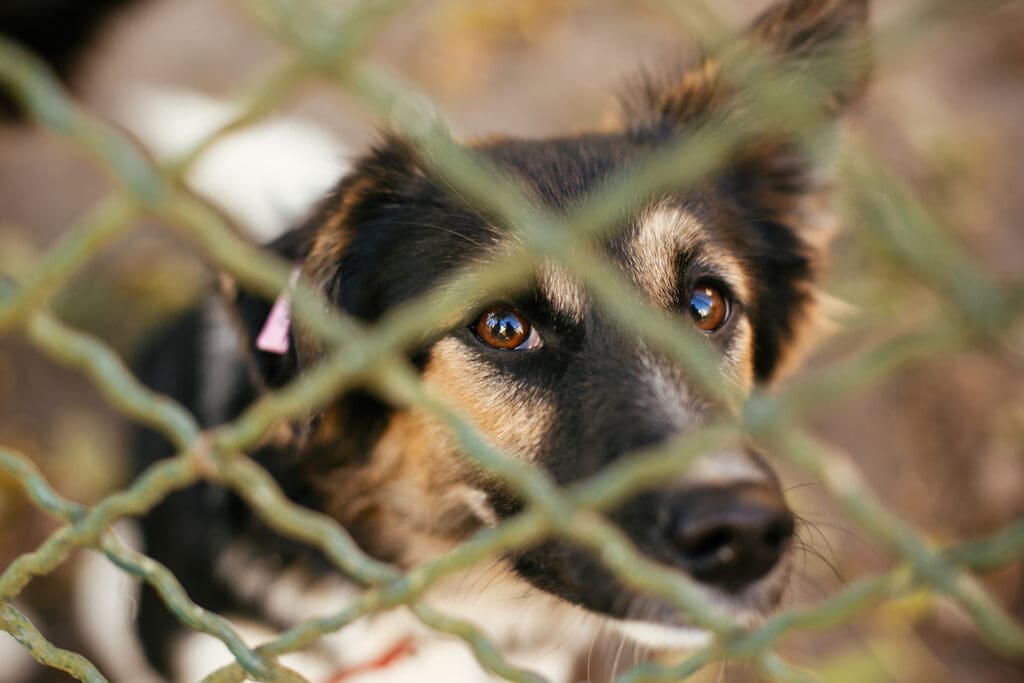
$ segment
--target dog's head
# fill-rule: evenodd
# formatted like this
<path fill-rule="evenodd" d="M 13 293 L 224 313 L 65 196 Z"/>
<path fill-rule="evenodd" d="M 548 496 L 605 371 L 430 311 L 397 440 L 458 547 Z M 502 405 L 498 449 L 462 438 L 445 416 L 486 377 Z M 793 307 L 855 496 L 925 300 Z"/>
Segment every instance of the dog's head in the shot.
<path fill-rule="evenodd" d="M 684 433 L 722 411 L 689 380 L 685 371 L 607 316 L 573 275 L 554 264 L 543 263 L 507 298 L 467 302 L 464 319 L 411 354 L 427 387 L 455 405 L 496 445 L 568 485 L 635 451 Z M 820 189 L 813 166 L 796 142 L 762 129 L 710 177 L 694 185 L 643 198 L 602 245 L 605 254 L 635 286 L 634 294 L 702 332 L 725 373 L 745 388 L 769 381 L 791 357 L 811 319 L 823 231 L 810 209 Z M 522 501 L 471 464 L 447 429 L 428 412 L 391 406 L 366 391 L 345 394 L 313 421 L 304 450 L 305 466 L 326 507 L 373 554 L 408 567 L 521 510 Z M 470 206 L 404 143 L 392 137 L 358 162 L 304 233 L 304 272 L 337 307 L 369 323 L 451 279 L 456 272 L 506 252 L 516 239 L 509 225 Z M 619 506 L 610 516 L 646 555 L 695 579 L 723 604 L 748 617 L 765 612 L 779 602 L 795 523 L 773 473 L 754 451 L 734 449 L 707 454 L 678 477 Z M 745 106 L 741 85 L 726 83 L 711 58 L 674 78 L 644 82 L 618 130 L 551 139 L 488 141 L 473 148 L 552 213 L 567 214 L 613 175 L 638 163 L 655 150 Z M 833 77 L 819 93 L 821 115 L 833 117 L 860 91 L 866 70 L 861 59 L 867 0 L 792 0 L 767 11 L 749 31 L 751 45 L 797 69 L 823 55 L 832 55 Z M 552 595 L 621 620 L 683 627 L 682 619 L 660 601 L 627 591 L 596 559 L 566 542 L 551 540 L 513 554 L 508 561 L 518 575 Z"/>

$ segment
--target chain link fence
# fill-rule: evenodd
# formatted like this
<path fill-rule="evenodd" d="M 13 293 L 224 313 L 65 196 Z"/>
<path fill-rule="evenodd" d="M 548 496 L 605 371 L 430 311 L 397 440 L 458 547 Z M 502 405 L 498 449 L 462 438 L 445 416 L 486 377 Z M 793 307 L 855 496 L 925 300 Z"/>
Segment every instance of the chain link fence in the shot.
<path fill-rule="evenodd" d="M 849 221 L 869 232 L 894 266 L 927 284 L 943 304 L 930 318 L 851 359 L 801 377 L 777 393 L 740 396 L 718 377 L 704 347 L 687 328 L 629 297 L 623 276 L 590 248 L 637 200 L 666 185 L 686 187 L 714 170 L 753 128 L 800 135 L 813 142 L 822 125 L 808 96 L 809 81 L 798 81 L 749 50 L 729 49 L 723 68 L 729 80 L 752 89 L 753 106 L 740 117 L 712 123 L 620 176 L 565 218 L 549 215 L 511 188 L 491 166 L 452 140 L 432 104 L 365 56 L 377 28 L 409 4 L 403 0 L 373 0 L 345 5 L 254 0 L 238 5 L 292 52 L 293 58 L 244 95 L 233 117 L 188 153 L 167 164 L 156 165 L 124 134 L 80 109 L 36 57 L 0 38 L 0 82 L 39 124 L 92 154 L 118 185 L 18 279 L 0 280 L 0 334 L 22 333 L 39 351 L 87 377 L 117 410 L 171 439 L 179 454 L 155 464 L 128 486 L 89 507 L 68 500 L 55 491 L 25 454 L 0 446 L 0 468 L 15 480 L 34 504 L 61 523 L 37 549 L 16 558 L 0 573 L 0 627 L 12 634 L 38 662 L 90 682 L 106 680 L 87 658 L 55 646 L 12 603 L 34 578 L 52 572 L 78 547 L 98 548 L 116 566 L 152 585 L 183 624 L 221 639 L 237 660 L 203 679 L 208 682 L 305 680 L 276 660 L 377 611 L 405 605 L 428 627 L 464 639 L 484 668 L 509 681 L 539 681 L 536 675 L 513 667 L 474 625 L 439 613 L 418 600 L 433 582 L 502 552 L 555 534 L 590 550 L 626 585 L 666 600 L 716 636 L 712 645 L 673 663 L 643 662 L 618 678 L 623 683 L 681 680 L 722 659 L 749 661 L 772 681 L 809 681 L 815 677 L 784 660 L 775 647 L 791 632 L 828 630 L 879 604 L 918 592 L 951 600 L 969 617 L 982 642 L 1008 660 L 1024 660 L 1024 631 L 973 574 L 1024 558 L 1024 519 L 991 535 L 944 547 L 881 505 L 848 455 L 812 436 L 800 422 L 806 413 L 878 380 L 909 362 L 969 348 L 1002 349 L 1024 312 L 1024 282 L 997 283 L 948 235 L 860 138 L 838 149 L 838 186 L 843 188 Z M 407 137 L 468 202 L 516 227 L 524 248 L 404 307 L 372 327 L 322 307 L 317 294 L 301 282 L 294 291 L 294 315 L 330 349 L 323 361 L 288 385 L 259 399 L 235 421 L 205 432 L 187 410 L 141 385 L 110 345 L 61 321 L 49 310 L 53 298 L 99 253 L 125 237 L 145 215 L 159 217 L 241 285 L 272 300 L 287 285 L 290 265 L 238 238 L 218 214 L 182 188 L 182 176 L 217 138 L 259 120 L 308 81 L 325 79 L 349 93 Z M 735 414 L 615 464 L 567 490 L 489 444 L 463 415 L 425 389 L 403 354 L 424 332 L 444 323 L 469 293 L 503 292 L 543 257 L 573 270 L 605 311 L 686 368 L 704 389 L 736 407 Z M 897 568 L 852 582 L 811 606 L 785 610 L 755 628 L 742 628 L 704 598 L 691 582 L 639 554 L 601 512 L 684 468 L 703 451 L 749 438 L 825 487 L 870 543 L 902 558 Z M 523 513 L 405 574 L 364 554 L 338 523 L 287 501 L 269 475 L 245 454 L 275 425 L 300 418 L 356 383 L 365 383 L 394 403 L 426 408 L 447 423 L 468 456 L 512 487 L 528 504 Z M 170 493 L 203 480 L 232 488 L 274 531 L 317 548 L 345 575 L 368 587 L 350 607 L 337 614 L 298 625 L 259 647 L 249 648 L 227 620 L 194 604 L 171 573 L 157 562 L 124 546 L 110 530 L 120 518 L 143 515 Z M 926 28 L 1006 3 L 923 2 L 876 29 L 878 61 L 894 60 Z M 718 50 L 729 35 L 709 4 L 666 2 L 658 7 Z"/>

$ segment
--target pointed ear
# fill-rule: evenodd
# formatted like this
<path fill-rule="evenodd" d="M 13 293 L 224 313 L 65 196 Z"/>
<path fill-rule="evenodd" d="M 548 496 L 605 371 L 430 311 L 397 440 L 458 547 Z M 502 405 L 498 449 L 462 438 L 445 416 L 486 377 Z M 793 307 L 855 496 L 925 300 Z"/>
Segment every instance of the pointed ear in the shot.
<path fill-rule="evenodd" d="M 371 301 L 375 278 L 385 276 L 372 267 L 376 259 L 365 251 L 385 238 L 388 233 L 384 229 L 396 207 L 418 199 L 427 183 L 427 174 L 414 145 L 396 134 L 384 132 L 379 142 L 355 162 L 352 168 L 308 220 L 310 235 L 307 250 L 302 261 L 302 275 L 328 302 L 352 315 L 366 319 L 384 313 L 381 306 Z M 322 356 L 323 348 L 317 339 L 300 328 L 297 332 L 296 347 L 300 366 L 306 367 Z M 355 238 L 361 227 L 380 228 L 375 238 L 358 242 Z"/>
<path fill-rule="evenodd" d="M 870 54 L 868 36 L 869 0 L 787 0 L 771 7 L 754 22 L 745 35 L 750 46 L 806 85 L 806 89 L 820 97 L 823 113 L 836 115 L 865 89 L 870 73 Z M 697 66 L 668 78 L 647 76 L 622 100 L 627 125 L 639 134 L 673 134 L 694 120 L 727 113 L 731 109 L 743 106 L 743 93 L 723 77 L 720 56 L 708 55 Z"/>
<path fill-rule="evenodd" d="M 868 34 L 869 0 L 787 0 L 770 8 L 755 21 L 748 34 L 756 45 L 781 58 L 787 67 L 799 71 L 798 75 L 825 95 L 824 108 L 831 113 L 835 114 L 864 91 L 870 75 L 871 64 Z"/>
<path fill-rule="evenodd" d="M 656 144 L 680 134 L 687 128 L 739 115 L 750 127 L 713 179 L 715 194 L 750 242 L 758 289 L 749 307 L 755 330 L 754 370 L 758 381 L 768 381 L 795 358 L 820 319 L 815 313 L 819 299 L 814 286 L 834 224 L 827 204 L 827 176 L 811 153 L 812 148 L 782 126 L 763 125 L 750 92 L 743 89 L 742 81 L 757 85 L 765 72 L 754 67 L 744 74 L 748 49 L 731 52 L 706 57 L 698 66 L 669 79 L 647 80 L 625 105 L 628 130 L 641 139 Z M 741 45 L 766 58 L 769 79 L 797 87 L 819 109 L 810 118 L 833 119 L 864 91 L 870 72 L 868 29 L 868 0 L 786 0 L 768 9 L 749 28 Z M 729 79 L 734 64 L 740 77 Z"/>
<path fill-rule="evenodd" d="M 750 39 L 756 46 L 779 59 L 785 69 L 818 96 L 824 116 L 836 117 L 865 90 L 871 71 L 868 29 L 869 0 L 788 0 L 770 8 L 755 21 L 749 31 Z M 821 191 L 828 188 L 827 177 L 819 162 L 796 137 L 766 135 L 749 140 L 723 172 L 721 186 L 747 215 L 763 218 L 774 224 L 787 226 L 812 252 L 821 250 L 833 235 Z"/>

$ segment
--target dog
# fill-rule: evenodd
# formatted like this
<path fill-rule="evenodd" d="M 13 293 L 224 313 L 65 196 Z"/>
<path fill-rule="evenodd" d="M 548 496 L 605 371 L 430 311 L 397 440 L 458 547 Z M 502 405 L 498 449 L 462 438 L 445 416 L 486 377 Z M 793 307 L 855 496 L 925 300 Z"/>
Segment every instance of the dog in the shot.
<path fill-rule="evenodd" d="M 460 409 L 490 442 L 566 487 L 643 448 L 657 445 L 706 423 L 724 410 L 674 363 L 611 320 L 570 271 L 542 261 L 513 296 L 468 302 L 458 323 L 432 335 L 408 355 L 427 388 Z M 635 285 L 634 295 L 698 329 L 720 361 L 721 371 L 747 390 L 768 383 L 795 360 L 814 326 L 827 231 L 818 209 L 826 185 L 810 155 L 787 137 L 763 132 L 700 184 L 640 199 L 600 249 Z M 268 442 L 253 453 L 292 501 L 335 518 L 369 555 L 404 569 L 413 568 L 525 509 L 522 500 L 470 462 L 438 417 L 394 404 L 359 386 L 294 425 L 290 437 Z M 338 309 L 369 325 L 448 280 L 455 273 L 516 245 L 515 231 L 467 203 L 401 136 L 387 135 L 352 166 L 307 219 L 269 245 Z M 625 587 L 596 557 L 566 541 L 551 538 L 441 582 L 426 594 L 427 603 L 479 625 L 509 661 L 557 682 L 591 677 L 584 664 L 595 640 L 612 629 L 650 649 L 686 649 L 709 643 L 709 636 L 662 600 Z M 763 455 L 749 449 L 733 448 L 704 454 L 680 476 L 619 504 L 608 516 L 644 555 L 695 580 L 706 597 L 743 623 L 754 624 L 780 604 L 791 572 L 795 523 L 777 477 Z M 145 551 L 170 569 L 198 605 L 229 616 L 252 645 L 307 619 L 343 610 L 361 592 L 314 550 L 272 533 L 234 493 L 204 482 L 171 495 L 138 522 Z M 537 140 L 492 138 L 469 146 L 524 192 L 555 215 L 568 213 L 614 175 L 735 107 L 742 97 L 709 58 L 671 77 L 647 79 L 628 96 L 615 129 Z M 211 429 L 238 416 L 265 391 L 283 386 L 317 361 L 321 352 L 299 325 L 286 326 L 279 345 L 261 341 L 276 322 L 273 304 L 245 290 L 211 295 L 152 345 L 136 367 L 147 385 L 187 406 Z M 282 661 L 314 681 L 492 681 L 463 643 L 433 633 L 402 608 L 363 619 Z M 842 54 L 850 66 L 821 93 L 821 113 L 837 119 L 862 92 L 868 75 L 862 59 L 868 20 L 868 0 L 783 0 L 756 19 L 746 36 L 759 48 L 790 64 L 828 53 Z M 109 643 L 114 627 L 90 626 L 101 659 L 126 680 L 194 681 L 232 659 L 220 642 L 182 627 L 153 590 L 143 587 L 134 624 L 146 663 L 125 664 L 126 642 Z M 139 471 L 172 452 L 157 434 L 141 431 L 134 442 Z"/>

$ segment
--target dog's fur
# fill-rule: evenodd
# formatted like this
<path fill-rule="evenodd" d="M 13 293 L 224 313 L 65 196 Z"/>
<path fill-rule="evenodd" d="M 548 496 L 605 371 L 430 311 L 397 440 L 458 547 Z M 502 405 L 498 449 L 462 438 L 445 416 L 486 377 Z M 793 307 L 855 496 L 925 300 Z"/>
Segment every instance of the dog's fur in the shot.
<path fill-rule="evenodd" d="M 498 304 L 518 310 L 540 336 L 540 348 L 507 351 L 491 347 L 473 330 L 476 319 L 494 301 L 470 301 L 460 323 L 431 337 L 408 354 L 427 386 L 466 414 L 490 441 L 564 485 L 586 478 L 629 453 L 684 433 L 722 410 L 692 383 L 683 370 L 608 319 L 571 273 L 544 262 L 519 290 Z M 726 373 L 745 389 L 768 382 L 792 361 L 812 323 L 824 230 L 814 209 L 822 187 L 810 160 L 796 142 L 763 132 L 712 177 L 692 187 L 643 198 L 601 247 L 643 298 L 682 322 L 690 319 L 692 292 L 712 287 L 728 300 L 729 314 L 722 327 L 706 334 Z M 468 460 L 441 421 L 423 410 L 395 407 L 364 388 L 349 391 L 293 428 L 293 438 L 269 442 L 254 453 L 292 500 L 334 517 L 374 556 L 408 569 L 522 510 L 522 501 Z M 339 309 L 369 324 L 451 278 L 458 270 L 500 254 L 516 242 L 511 227 L 469 205 L 401 138 L 390 135 L 359 161 L 306 223 L 271 244 Z M 751 623 L 778 605 L 789 573 L 792 520 L 775 476 L 759 454 L 739 449 L 707 454 L 691 469 L 613 510 L 610 517 L 643 553 L 698 580 L 708 598 Z M 570 680 L 603 625 L 614 623 L 640 642 L 655 647 L 688 647 L 706 638 L 665 603 L 623 587 L 599 560 L 564 541 L 550 539 L 444 582 L 427 599 L 482 626 L 509 659 L 557 680 Z M 170 496 L 142 520 L 146 550 L 173 571 L 197 603 L 233 617 L 257 641 L 304 619 L 342 608 L 358 593 L 319 554 L 270 532 L 238 498 L 218 485 L 202 484 Z M 612 131 L 541 140 L 493 139 L 472 148 L 554 214 L 568 214 L 616 172 L 629 168 L 676 138 L 741 106 L 742 93 L 724 83 L 713 58 L 671 79 L 647 80 L 628 101 L 621 125 Z M 272 304 L 242 292 L 230 297 L 212 296 L 151 348 L 139 368 L 147 384 L 189 406 L 211 428 L 240 414 L 266 388 L 280 387 L 317 361 L 318 348 L 293 327 L 290 348 L 283 356 L 258 351 L 253 344 Z M 846 66 L 822 96 L 821 112 L 836 116 L 860 92 L 866 75 L 862 56 L 867 0 L 788 0 L 764 13 L 748 34 L 753 44 L 793 65 L 830 53 Z M 354 675 L 346 680 L 488 680 L 462 645 L 431 634 L 401 610 L 360 622 L 289 662 L 319 680 L 374 659 L 398 642 L 413 641 L 414 653 L 386 669 Z M 227 653 L 180 626 L 153 591 L 145 589 L 138 608 L 138 631 L 152 666 L 177 680 L 190 680 Z M 161 437 L 145 431 L 134 444 L 141 468 L 171 452 Z"/>

